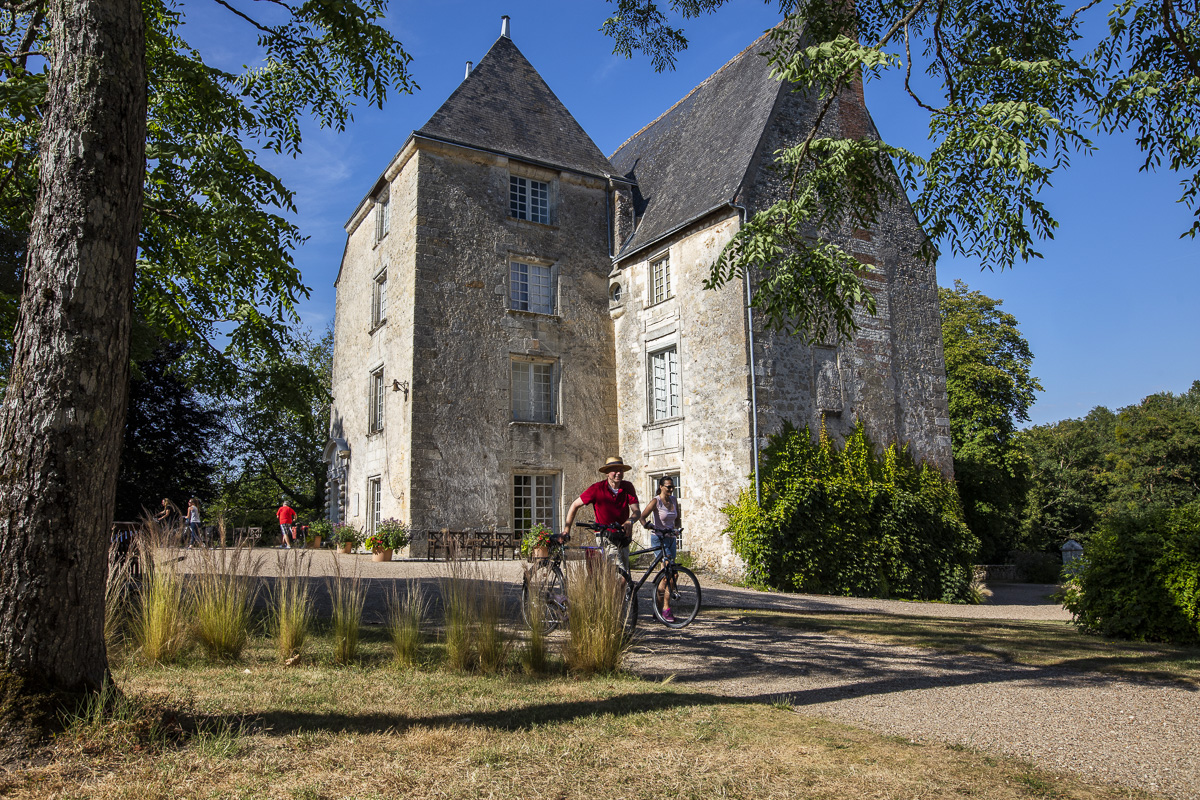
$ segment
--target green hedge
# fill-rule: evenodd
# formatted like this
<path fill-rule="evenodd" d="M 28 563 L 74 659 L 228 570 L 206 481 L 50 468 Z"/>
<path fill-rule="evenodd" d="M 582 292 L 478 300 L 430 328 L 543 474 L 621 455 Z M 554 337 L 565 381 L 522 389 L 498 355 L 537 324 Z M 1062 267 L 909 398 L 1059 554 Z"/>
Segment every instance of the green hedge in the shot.
<path fill-rule="evenodd" d="M 972 602 L 972 565 L 980 542 L 965 526 L 955 486 L 933 468 L 915 464 L 907 452 L 893 445 L 877 458 L 860 425 L 840 449 L 823 433 L 816 441 L 807 427 L 801 432 L 789 424 L 760 455 L 762 507 L 756 506 L 753 486 L 741 492 L 737 503 L 724 509 L 729 518 L 734 551 L 745 561 L 751 583 L 777 589 L 827 594 L 958 602 Z"/>
<path fill-rule="evenodd" d="M 1099 533 L 1090 540 L 1081 563 L 1064 589 L 1064 606 L 1073 614 L 1076 625 L 1083 630 L 1117 638 L 1200 645 L 1200 500 L 1174 509 L 1159 509 L 1116 515 L 1103 521 Z"/>

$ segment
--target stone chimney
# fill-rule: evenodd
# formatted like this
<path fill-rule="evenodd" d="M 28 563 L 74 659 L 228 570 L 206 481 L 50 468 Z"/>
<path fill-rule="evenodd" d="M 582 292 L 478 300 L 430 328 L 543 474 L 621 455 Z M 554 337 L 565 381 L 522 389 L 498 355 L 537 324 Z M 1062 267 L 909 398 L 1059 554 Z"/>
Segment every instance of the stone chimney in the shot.
<path fill-rule="evenodd" d="M 507 15 L 502 15 L 502 23 L 501 38 L 511 38 L 510 33 L 510 17 Z"/>

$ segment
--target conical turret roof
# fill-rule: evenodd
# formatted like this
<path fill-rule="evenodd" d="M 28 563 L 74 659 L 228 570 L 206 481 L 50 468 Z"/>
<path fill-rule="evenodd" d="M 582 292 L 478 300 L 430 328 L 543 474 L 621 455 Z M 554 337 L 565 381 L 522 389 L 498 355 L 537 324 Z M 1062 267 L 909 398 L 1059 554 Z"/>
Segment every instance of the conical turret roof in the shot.
<path fill-rule="evenodd" d="M 609 161 L 548 86 L 536 70 L 507 36 L 500 36 L 484 57 L 433 116 L 416 134 L 593 175 L 613 175 L 615 171 Z"/>

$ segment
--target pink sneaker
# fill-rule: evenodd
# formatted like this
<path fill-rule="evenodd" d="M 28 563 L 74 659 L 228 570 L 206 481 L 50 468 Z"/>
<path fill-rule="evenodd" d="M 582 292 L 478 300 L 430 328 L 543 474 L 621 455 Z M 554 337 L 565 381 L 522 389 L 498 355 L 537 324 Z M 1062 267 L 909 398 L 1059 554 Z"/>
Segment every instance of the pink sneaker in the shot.
<path fill-rule="evenodd" d="M 672 623 L 676 621 L 670 609 L 664 609 L 661 614 L 662 618 L 665 622 Z"/>

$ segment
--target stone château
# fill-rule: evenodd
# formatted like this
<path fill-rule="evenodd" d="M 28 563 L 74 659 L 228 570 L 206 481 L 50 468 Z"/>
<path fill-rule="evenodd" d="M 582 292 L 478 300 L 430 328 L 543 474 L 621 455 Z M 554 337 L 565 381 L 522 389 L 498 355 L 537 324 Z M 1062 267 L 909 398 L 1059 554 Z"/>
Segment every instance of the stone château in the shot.
<path fill-rule="evenodd" d="M 660 475 L 673 475 L 680 490 L 687 548 L 702 565 L 737 573 L 721 510 L 748 484 L 758 443 L 787 421 L 844 435 L 860 420 L 875 442 L 906 442 L 916 457 L 952 471 L 943 357 L 934 268 L 914 254 L 925 237 L 907 203 L 890 208 L 875 230 L 838 233 L 868 270 L 878 314 L 862 318 L 855 340 L 810 347 L 796 337 L 765 330 L 747 309 L 747 287 L 737 282 L 714 292 L 701 287 L 711 264 L 745 219 L 787 191 L 772 168 L 773 153 L 802 139 L 816 107 L 771 76 L 760 38 L 606 158 L 510 39 L 506 17 L 501 37 L 429 121 L 411 134 L 351 216 L 337 285 L 331 433 L 327 451 L 330 517 L 370 530 L 381 518 L 398 517 L 415 529 L 411 555 L 425 555 L 424 530 L 494 529 L 518 534 L 537 521 L 559 527 L 566 506 L 593 481 L 606 457 L 618 454 L 636 469 L 628 475 L 645 503 Z M 833 135 L 877 136 L 859 89 L 840 96 L 825 124 Z"/>

